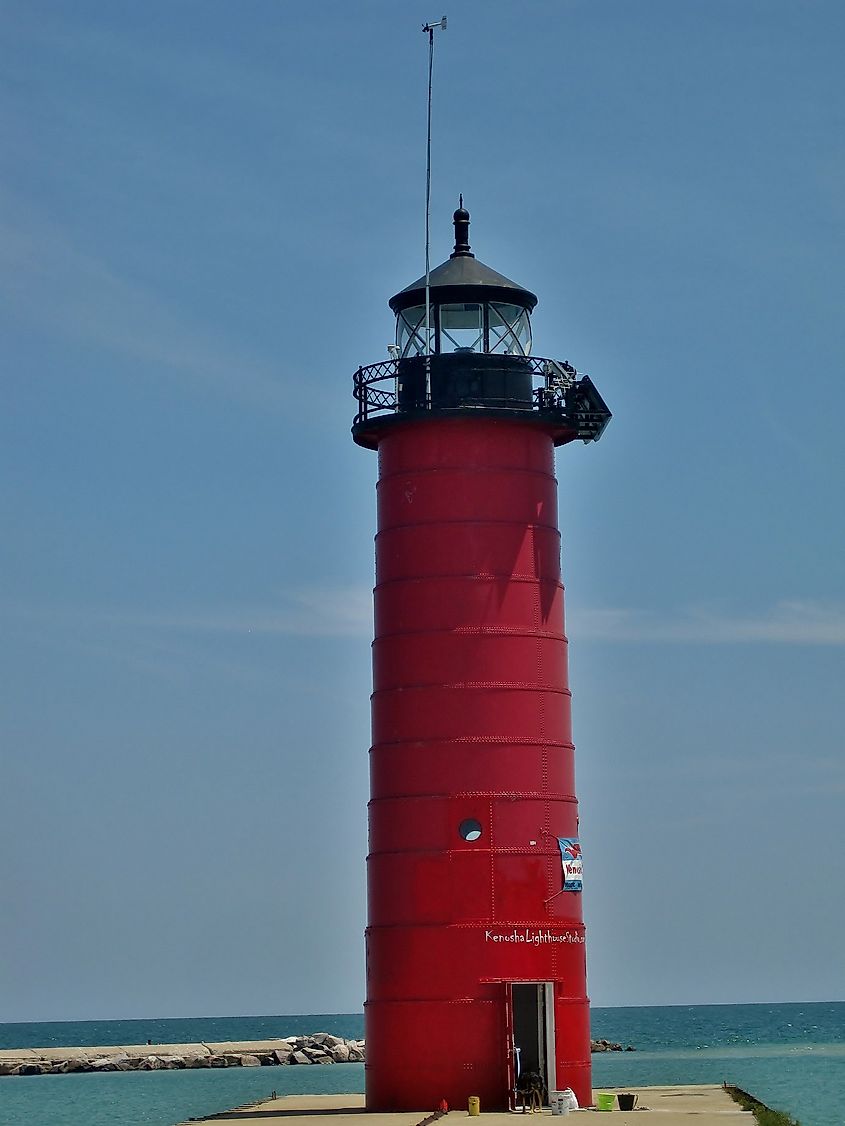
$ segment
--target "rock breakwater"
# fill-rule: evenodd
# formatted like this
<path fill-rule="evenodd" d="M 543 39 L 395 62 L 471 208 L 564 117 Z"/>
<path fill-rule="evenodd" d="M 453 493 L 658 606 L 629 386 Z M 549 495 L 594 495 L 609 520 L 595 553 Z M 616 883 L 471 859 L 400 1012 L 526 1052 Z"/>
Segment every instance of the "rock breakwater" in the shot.
<path fill-rule="evenodd" d="M 326 1033 L 318 1033 L 310 1036 L 282 1038 L 262 1041 L 72 1048 L 43 1048 L 0 1051 L 0 1076 L 21 1076 L 89 1072 L 143 1071 L 200 1068 L 318 1065 L 364 1061 L 364 1040 L 349 1040 Z"/>
<path fill-rule="evenodd" d="M 258 1041 L 156 1045 L 14 1049 L 0 1051 L 0 1077 L 99 1072 L 168 1070 L 203 1068 L 322 1065 L 365 1061 L 365 1044 L 364 1040 L 349 1040 L 326 1033 Z M 636 1050 L 602 1039 L 591 1041 L 591 1052 Z"/>

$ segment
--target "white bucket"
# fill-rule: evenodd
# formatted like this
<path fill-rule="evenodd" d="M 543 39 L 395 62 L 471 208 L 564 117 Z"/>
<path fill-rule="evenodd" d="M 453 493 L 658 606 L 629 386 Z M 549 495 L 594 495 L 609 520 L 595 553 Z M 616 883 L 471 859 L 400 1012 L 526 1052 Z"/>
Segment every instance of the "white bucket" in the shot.
<path fill-rule="evenodd" d="M 570 1101 L 566 1092 L 551 1091 L 549 1096 L 552 1115 L 558 1116 L 563 1115 L 568 1115 L 570 1108 Z"/>

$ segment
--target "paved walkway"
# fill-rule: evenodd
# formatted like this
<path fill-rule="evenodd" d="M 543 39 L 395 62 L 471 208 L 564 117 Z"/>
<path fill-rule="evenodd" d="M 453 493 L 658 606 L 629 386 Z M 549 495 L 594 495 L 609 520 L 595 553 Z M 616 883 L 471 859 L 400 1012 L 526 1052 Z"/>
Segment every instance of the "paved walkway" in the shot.
<path fill-rule="evenodd" d="M 332 1126 L 419 1126 L 426 1116 L 422 1112 L 368 1113 L 364 1108 L 364 1095 L 321 1095 L 317 1096 L 287 1096 L 228 1111 L 204 1120 L 213 1123 L 231 1122 L 241 1126 Z M 638 1094 L 638 1108 L 632 1111 L 613 1111 L 615 1126 L 709 1126 L 728 1126 L 753 1123 L 752 1115 L 743 1111 L 719 1085 L 693 1086 L 630 1087 L 622 1089 Z M 515 1126 L 514 1114 L 502 1112 L 483 1113 L 477 1126 Z M 439 1120 L 445 1126 L 467 1125 L 468 1114 L 465 1110 L 451 1112 Z M 597 1111 L 583 1109 L 564 1116 L 572 1126 L 592 1120 Z M 551 1111 L 544 1109 L 543 1116 L 552 1119 Z"/>

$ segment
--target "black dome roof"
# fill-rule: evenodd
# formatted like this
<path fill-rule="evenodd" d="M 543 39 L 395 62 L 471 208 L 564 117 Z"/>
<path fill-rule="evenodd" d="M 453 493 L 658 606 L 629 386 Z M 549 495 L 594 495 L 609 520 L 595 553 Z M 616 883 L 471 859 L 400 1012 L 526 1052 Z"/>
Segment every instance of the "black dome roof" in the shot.
<path fill-rule="evenodd" d="M 456 234 L 455 249 L 449 259 L 430 271 L 431 299 L 437 303 L 479 302 L 487 300 L 508 302 L 532 310 L 537 304 L 537 296 L 476 259 L 470 251 L 468 240 L 469 213 L 461 206 L 453 215 Z M 394 313 L 410 307 L 424 304 L 426 279 L 424 275 L 392 297 L 389 304 Z"/>

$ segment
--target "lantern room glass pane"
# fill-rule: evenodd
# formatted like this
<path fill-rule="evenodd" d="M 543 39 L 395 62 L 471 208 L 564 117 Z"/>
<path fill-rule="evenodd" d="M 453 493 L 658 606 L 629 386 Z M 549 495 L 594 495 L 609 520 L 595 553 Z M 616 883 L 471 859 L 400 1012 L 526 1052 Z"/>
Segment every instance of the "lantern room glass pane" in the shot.
<path fill-rule="evenodd" d="M 531 331 L 529 314 L 525 308 L 516 305 L 490 302 L 489 307 L 489 352 L 498 354 L 521 355 L 529 355 L 531 350 Z"/>
<path fill-rule="evenodd" d="M 484 331 L 482 306 L 477 303 L 462 303 L 439 305 L 440 352 L 475 352 L 483 350 Z"/>
<path fill-rule="evenodd" d="M 419 306 L 406 309 L 400 312 L 397 317 L 396 342 L 402 358 L 425 354 L 425 306 Z M 434 311 L 432 307 L 431 318 L 431 324 L 433 330 L 434 316 Z"/>

